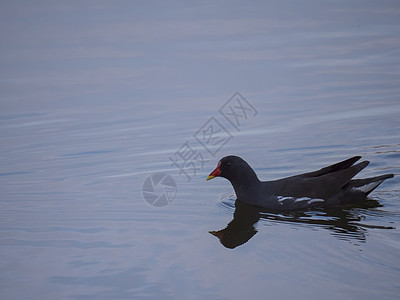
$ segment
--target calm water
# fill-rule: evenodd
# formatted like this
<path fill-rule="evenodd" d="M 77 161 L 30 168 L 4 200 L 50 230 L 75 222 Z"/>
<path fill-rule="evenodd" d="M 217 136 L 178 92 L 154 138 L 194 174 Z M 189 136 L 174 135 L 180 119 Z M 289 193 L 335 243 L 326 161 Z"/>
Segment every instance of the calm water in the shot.
<path fill-rule="evenodd" d="M 290 11 L 284 4 L 248 6 L 207 4 L 191 7 L 126 7 L 103 4 L 53 7 L 46 4 L 20 6 L 3 4 L 1 21 L 13 34 L 0 33 L 7 42 L 1 46 L 0 177 L 0 298 L 5 299 L 301 299 L 396 299 L 400 292 L 400 71 L 400 10 L 397 2 L 383 4 L 323 6 L 309 1 L 312 9 Z M 235 210 L 233 189 L 225 179 L 205 180 L 220 158 L 229 154 L 241 155 L 253 166 L 261 179 L 268 180 L 313 170 L 355 155 L 361 155 L 372 162 L 358 177 L 395 173 L 395 178 L 386 181 L 360 206 L 292 214 L 272 214 L 243 208 L 234 215 L 242 230 L 234 249 L 225 248 L 209 231 L 223 230 L 232 220 Z M 168 206 L 154 208 L 145 201 L 142 190 L 147 177 L 158 172 L 170 175 L 176 183 L 176 195 Z M 236 110 L 238 123 L 231 123 L 219 111 L 236 120 L 223 109 L 239 102 L 227 102 L 237 90 L 247 99 L 245 110 Z M 195 170 L 188 165 L 182 172 L 171 162 L 182 154 L 195 163 Z M 222 130 L 210 147 L 209 124 Z M 154 194 L 165 192 L 158 184 Z"/>

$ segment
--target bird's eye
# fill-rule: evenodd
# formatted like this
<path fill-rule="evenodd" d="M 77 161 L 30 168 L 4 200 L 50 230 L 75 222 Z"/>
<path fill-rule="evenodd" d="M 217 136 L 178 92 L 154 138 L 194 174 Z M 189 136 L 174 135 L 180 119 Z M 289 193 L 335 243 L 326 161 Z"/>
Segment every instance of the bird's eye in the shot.
<path fill-rule="evenodd" d="M 227 163 L 224 165 L 229 166 L 232 164 L 230 162 L 225 162 Z"/>

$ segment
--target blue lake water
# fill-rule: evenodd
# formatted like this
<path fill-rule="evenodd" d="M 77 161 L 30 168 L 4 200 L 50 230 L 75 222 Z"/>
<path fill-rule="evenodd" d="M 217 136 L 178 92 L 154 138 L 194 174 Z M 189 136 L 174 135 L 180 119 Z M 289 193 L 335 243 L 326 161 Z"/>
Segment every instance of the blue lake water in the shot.
<path fill-rule="evenodd" d="M 309 11 L 294 2 L 291 11 L 287 5 L 258 3 L 254 5 L 204 3 L 196 6 L 161 5 L 157 8 L 117 4 L 49 5 L 40 1 L 35 5 L 2 4 L 1 23 L 2 32 L 0 84 L 0 295 L 2 299 L 327 299 L 396 299 L 400 292 L 400 45 L 399 3 L 371 2 L 362 7 L 351 2 L 325 5 L 308 0 Z M 235 249 L 227 249 L 209 231 L 223 230 L 232 219 L 235 210 L 233 190 L 228 181 L 221 178 L 204 181 L 221 157 L 230 154 L 240 155 L 254 168 L 260 179 L 269 180 L 314 170 L 356 155 L 372 162 L 356 178 L 392 173 L 396 176 L 384 182 L 363 205 L 326 211 L 314 211 L 290 215 L 263 213 L 255 225 L 257 233 Z M 149 204 L 143 190 L 147 177 L 157 173 L 169 175 L 177 185 L 168 192 L 170 198 L 156 206 Z M 165 193 L 163 186 L 156 185 L 153 195 Z M 238 115 L 227 114 L 231 106 Z M 247 106 L 238 109 L 239 100 Z M 219 132 L 210 137 L 210 129 Z"/>

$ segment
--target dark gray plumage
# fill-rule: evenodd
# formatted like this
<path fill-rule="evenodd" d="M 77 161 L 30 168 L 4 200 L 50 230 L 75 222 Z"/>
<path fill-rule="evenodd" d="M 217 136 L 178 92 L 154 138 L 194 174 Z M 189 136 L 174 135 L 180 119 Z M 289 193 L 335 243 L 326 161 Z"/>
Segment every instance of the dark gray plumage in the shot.
<path fill-rule="evenodd" d="M 318 206 L 323 207 L 331 206 L 360 201 L 365 199 L 367 195 L 371 192 L 385 180 L 394 176 L 393 174 L 388 174 L 366 179 L 351 179 L 358 173 L 368 165 L 370 161 L 363 161 L 354 165 L 362 156 L 357 156 L 315 171 L 272 181 L 260 181 L 254 171 L 247 162 L 237 156 L 226 156 L 220 160 L 217 167 L 210 175 L 207 179 L 210 179 L 219 176 L 226 178 L 230 181 L 234 189 L 238 199 L 246 203 L 277 211 L 300 210 Z"/>

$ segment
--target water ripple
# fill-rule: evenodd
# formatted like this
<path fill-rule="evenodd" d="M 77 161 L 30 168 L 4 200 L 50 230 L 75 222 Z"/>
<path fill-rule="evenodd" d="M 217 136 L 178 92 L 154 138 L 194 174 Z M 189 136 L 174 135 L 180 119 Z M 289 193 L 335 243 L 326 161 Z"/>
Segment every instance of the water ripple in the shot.
<path fill-rule="evenodd" d="M 84 242 L 73 240 L 34 240 L 8 239 L 0 239 L 0 245 L 3 247 L 11 247 L 15 246 L 26 247 L 37 247 L 41 248 L 45 247 L 56 248 L 77 248 L 81 249 L 102 248 L 128 248 L 133 246 L 129 243 L 119 244 L 114 244 L 109 242 L 103 241 Z"/>

